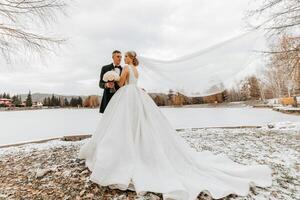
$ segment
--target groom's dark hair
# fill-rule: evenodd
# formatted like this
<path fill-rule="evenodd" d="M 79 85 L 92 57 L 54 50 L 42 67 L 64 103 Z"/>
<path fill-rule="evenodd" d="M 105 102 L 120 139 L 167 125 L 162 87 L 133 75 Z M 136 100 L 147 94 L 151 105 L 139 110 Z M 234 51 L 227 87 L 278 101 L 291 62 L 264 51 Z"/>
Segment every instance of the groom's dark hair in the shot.
<path fill-rule="evenodd" d="M 122 52 L 118 50 L 114 50 L 112 54 L 120 53 Z"/>

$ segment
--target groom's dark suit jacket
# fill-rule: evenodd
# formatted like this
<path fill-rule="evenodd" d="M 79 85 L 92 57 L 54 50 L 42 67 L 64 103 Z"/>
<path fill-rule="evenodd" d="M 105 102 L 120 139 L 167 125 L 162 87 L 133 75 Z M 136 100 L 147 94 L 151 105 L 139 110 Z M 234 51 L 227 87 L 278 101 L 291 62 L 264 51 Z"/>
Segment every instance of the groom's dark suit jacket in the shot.
<path fill-rule="evenodd" d="M 100 88 L 104 89 L 104 90 L 100 107 L 100 113 L 103 113 L 114 93 L 111 93 L 109 88 L 105 88 L 105 83 L 107 83 L 103 81 L 103 77 L 105 73 L 114 69 L 114 66 L 112 62 L 110 65 L 103 66 L 101 71 L 99 85 Z M 118 90 L 119 88 L 118 84 L 116 82 L 115 84 L 115 89 Z M 122 72 L 122 68 L 120 66 L 120 72 Z"/>

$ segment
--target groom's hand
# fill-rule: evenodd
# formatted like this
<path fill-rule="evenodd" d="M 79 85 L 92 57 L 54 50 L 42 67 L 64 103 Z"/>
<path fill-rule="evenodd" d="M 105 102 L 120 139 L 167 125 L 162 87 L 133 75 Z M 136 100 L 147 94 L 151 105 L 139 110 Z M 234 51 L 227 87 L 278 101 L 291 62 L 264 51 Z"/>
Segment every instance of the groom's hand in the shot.
<path fill-rule="evenodd" d="M 109 83 L 105 83 L 105 87 L 108 88 L 114 88 L 114 83 L 112 82 L 107 82 Z"/>

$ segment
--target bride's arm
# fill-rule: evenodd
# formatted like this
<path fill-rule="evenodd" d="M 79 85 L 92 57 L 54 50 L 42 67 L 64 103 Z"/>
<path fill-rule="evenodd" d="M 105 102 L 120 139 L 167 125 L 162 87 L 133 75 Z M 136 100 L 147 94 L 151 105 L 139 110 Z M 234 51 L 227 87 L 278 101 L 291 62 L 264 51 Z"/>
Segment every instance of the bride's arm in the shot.
<path fill-rule="evenodd" d="M 120 86 L 118 87 L 122 87 L 125 83 L 127 79 L 128 75 L 128 66 L 126 66 L 122 71 L 119 81 L 116 83 Z"/>

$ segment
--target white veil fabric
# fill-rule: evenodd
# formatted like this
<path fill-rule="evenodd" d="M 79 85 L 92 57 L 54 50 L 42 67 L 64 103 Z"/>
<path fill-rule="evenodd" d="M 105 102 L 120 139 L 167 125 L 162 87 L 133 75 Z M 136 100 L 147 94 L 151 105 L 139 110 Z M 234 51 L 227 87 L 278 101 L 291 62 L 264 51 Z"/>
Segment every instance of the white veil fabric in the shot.
<path fill-rule="evenodd" d="M 166 93 L 170 90 L 189 96 L 206 96 L 219 93 L 232 86 L 235 82 L 249 74 L 254 72 L 258 68 L 263 66 L 260 51 L 265 45 L 265 41 L 264 34 L 258 31 L 252 31 L 205 49 L 177 59 L 166 61 L 159 60 L 143 57 L 139 57 L 140 62 L 139 73 L 140 71 L 139 86 L 145 89 L 149 92 L 157 92 Z"/>

